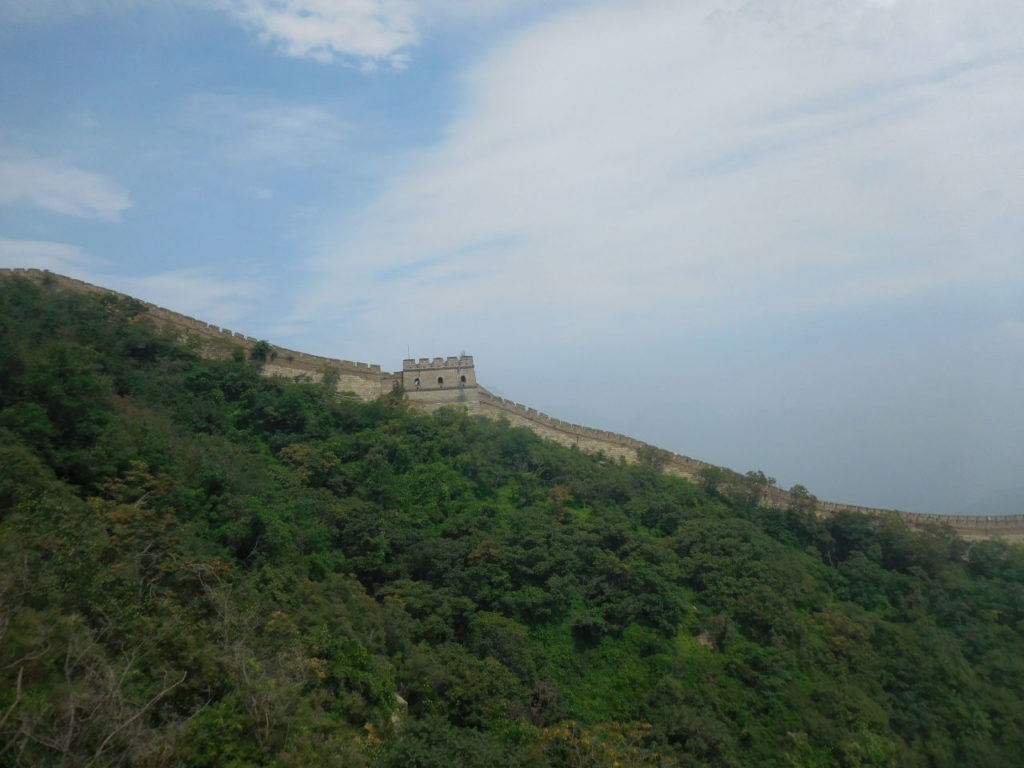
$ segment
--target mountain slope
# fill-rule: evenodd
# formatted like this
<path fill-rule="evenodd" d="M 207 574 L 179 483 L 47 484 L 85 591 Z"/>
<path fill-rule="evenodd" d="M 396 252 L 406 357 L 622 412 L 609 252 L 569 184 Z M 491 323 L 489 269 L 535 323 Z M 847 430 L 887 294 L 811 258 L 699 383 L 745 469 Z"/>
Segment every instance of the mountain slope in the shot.
<path fill-rule="evenodd" d="M 1001 542 L 965 543 L 946 528 L 910 531 L 900 519 L 843 513 L 822 521 L 803 508 L 768 509 L 659 474 L 655 462 L 628 466 L 542 441 L 526 430 L 448 410 L 425 417 L 392 396 L 367 404 L 338 400 L 326 386 L 265 378 L 253 361 L 206 359 L 149 326 L 138 305 L 123 298 L 51 291 L 23 279 L 0 279 L 0 739 L 0 765 L 288 765 L 475 766 L 1016 765 L 1024 749 L 1024 550 Z"/>
<path fill-rule="evenodd" d="M 224 360 L 249 356 L 262 361 L 261 371 L 267 375 L 324 382 L 343 395 L 369 402 L 392 391 L 403 382 L 403 372 L 387 373 L 379 365 L 322 357 L 282 348 L 106 289 L 81 281 L 37 269 L 0 269 L 0 276 L 20 276 L 47 287 L 127 302 L 157 328 L 172 332 L 201 356 Z M 526 427 L 540 436 L 560 444 L 632 462 L 656 460 L 665 472 L 710 485 L 732 488 L 734 496 L 759 492 L 764 502 L 774 506 L 807 505 L 811 498 L 800 485 L 798 495 L 759 481 L 766 478 L 763 473 L 747 473 L 747 478 L 734 471 L 652 446 L 628 436 L 572 424 L 495 395 L 474 383 L 471 389 L 460 392 L 460 398 L 472 413 L 480 413 Z M 948 525 L 967 540 L 995 539 L 1024 543 L 1024 514 L 1015 514 L 1016 506 L 997 503 L 993 506 L 980 504 L 958 515 L 897 512 L 911 526 Z M 818 514 L 824 515 L 846 512 L 888 516 L 895 511 L 814 499 Z M 451 401 L 450 392 L 415 392 L 414 405 L 431 410 Z"/>

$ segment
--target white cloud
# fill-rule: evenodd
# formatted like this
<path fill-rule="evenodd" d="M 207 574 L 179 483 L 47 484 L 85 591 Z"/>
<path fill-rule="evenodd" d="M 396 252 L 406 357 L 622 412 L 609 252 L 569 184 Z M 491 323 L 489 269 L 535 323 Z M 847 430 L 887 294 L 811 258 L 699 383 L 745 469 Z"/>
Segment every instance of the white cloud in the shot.
<path fill-rule="evenodd" d="M 197 9 L 222 11 L 265 43 L 274 46 L 287 56 L 326 62 L 351 59 L 401 68 L 408 60 L 407 50 L 418 42 L 419 3 L 414 0 L 145 0 L 1 0 L 0 5 L 0 21 L 13 24 L 46 24 L 66 22 L 86 15 L 123 13 L 156 5 L 193 7 Z"/>
<path fill-rule="evenodd" d="M 0 266 L 7 268 L 29 268 L 44 269 L 66 275 L 79 274 L 94 262 L 79 247 L 62 243 L 43 241 L 19 240 L 0 237 Z"/>
<path fill-rule="evenodd" d="M 789 0 L 758 3 L 668 2 L 616 2 L 564 13 L 518 35 L 465 75 L 464 109 L 440 145 L 392 181 L 387 193 L 340 229 L 324 233 L 318 264 L 329 272 L 319 307 L 380 295 L 368 328 L 411 313 L 453 328 L 473 309 L 522 334 L 598 335 L 611 327 L 638 334 L 655 310 L 672 324 L 821 305 L 808 298 L 827 296 L 830 305 L 887 300 L 962 281 L 1020 279 L 1018 211 L 1024 207 L 1024 103 L 1016 95 L 1024 75 L 1024 59 L 1012 31 L 1024 25 L 1024 6 L 1005 0 L 971 4 L 923 2 L 811 4 Z"/>
<path fill-rule="evenodd" d="M 279 166 L 302 166 L 322 162 L 343 147 L 350 130 L 349 125 L 323 107 L 283 103 L 278 101 L 232 95 L 207 93 L 193 96 L 186 106 L 183 121 L 186 128 L 202 133 L 216 141 L 220 155 L 241 164 L 271 164 Z"/>
<path fill-rule="evenodd" d="M 473 27 L 478 33 L 510 19 L 541 10 L 578 4 L 584 0 L 404 0 L 25 0 L 0 0 L 0 21 L 10 24 L 48 24 L 68 22 L 84 16 L 149 10 L 161 6 L 175 6 L 222 13 L 262 41 L 290 57 L 311 59 L 322 62 L 355 61 L 364 72 L 372 72 L 384 67 L 400 71 L 409 64 L 411 50 L 421 43 L 424 36 L 440 27 L 447 29 Z"/>
<path fill-rule="evenodd" d="M 405 50 L 417 42 L 416 21 L 416 3 L 411 0 L 227 0 L 226 6 L 238 21 L 264 41 L 275 45 L 288 56 L 328 62 L 339 57 L 386 63 L 396 68 L 404 66 L 406 59 Z"/>
<path fill-rule="evenodd" d="M 131 206 L 132 202 L 123 190 L 105 177 L 85 171 L 58 159 L 42 158 L 26 153 L 0 148 L 0 204 L 27 203 L 58 213 L 85 218 L 117 220 L 122 212 Z"/>
<path fill-rule="evenodd" d="M 55 242 L 22 240 L 0 237 L 0 267 L 43 269 L 84 280 L 93 284 L 109 288 L 201 320 L 244 332 L 246 328 L 233 326 L 248 316 L 251 322 L 253 310 L 266 300 L 270 292 L 262 281 L 254 277 L 221 278 L 203 269 L 174 270 L 141 277 L 128 277 L 104 271 L 105 263 L 92 257 L 77 246 Z"/>
<path fill-rule="evenodd" d="M 208 322 L 228 326 L 249 314 L 269 294 L 264 285 L 255 278 L 238 277 L 230 279 L 219 278 L 202 269 L 187 269 L 160 273 L 143 277 L 107 277 L 100 284 L 186 315 Z M 243 328 L 231 329 L 244 332 Z"/>

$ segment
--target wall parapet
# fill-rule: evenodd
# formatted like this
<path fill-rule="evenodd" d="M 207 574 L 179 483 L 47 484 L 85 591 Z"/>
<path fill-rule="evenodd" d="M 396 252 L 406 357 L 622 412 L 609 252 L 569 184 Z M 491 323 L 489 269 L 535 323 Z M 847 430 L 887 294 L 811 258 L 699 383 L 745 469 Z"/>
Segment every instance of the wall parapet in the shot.
<path fill-rule="evenodd" d="M 437 390 L 445 395 L 443 405 L 454 397 L 475 412 L 480 406 L 521 419 L 542 436 L 590 451 L 605 451 L 610 456 L 636 462 L 640 449 L 656 447 L 623 434 L 583 426 L 552 417 L 535 409 L 493 394 L 476 382 L 473 356 L 455 356 L 403 360 L 403 372 L 465 368 L 469 377 L 464 387 Z M 342 374 L 360 399 L 371 399 L 403 382 L 402 372 L 384 373 L 380 365 L 317 356 L 272 345 L 274 357 L 264 372 L 321 376 L 330 371 Z M 160 325 L 214 340 L 227 340 L 250 349 L 259 342 L 255 338 L 184 315 L 109 289 L 39 268 L 0 268 L 0 274 L 17 274 L 34 281 L 84 293 L 110 295 L 135 302 L 144 307 L 147 316 Z M 1001 516 L 945 515 L 907 512 L 818 500 L 815 507 L 817 514 L 825 516 L 845 511 L 874 516 L 896 515 L 911 525 L 947 524 L 965 538 L 1001 538 L 1024 541 L 1024 514 Z M 715 465 L 664 450 L 666 472 L 698 480 L 701 470 Z M 765 500 L 782 508 L 800 501 L 783 489 L 772 487 L 765 490 Z M 427 400 L 438 393 L 423 392 Z"/>
<path fill-rule="evenodd" d="M 480 391 L 480 400 L 482 404 L 489 404 L 507 412 L 515 414 L 538 424 L 570 435 L 590 438 L 613 443 L 636 449 L 645 446 L 643 442 L 621 434 L 603 430 L 586 427 L 552 417 L 533 408 L 493 394 L 481 386 Z"/>
<path fill-rule="evenodd" d="M 403 360 L 403 370 L 409 371 L 414 370 L 427 370 L 446 369 L 462 367 L 474 367 L 474 360 L 472 355 L 462 355 L 458 356 L 450 356 L 446 358 L 439 357 L 414 359 L 410 358 Z"/>
<path fill-rule="evenodd" d="M 853 512 L 875 517 L 895 514 L 910 525 L 937 524 L 949 525 L 959 534 L 968 537 L 1004 537 L 1008 539 L 1024 539 L 1024 515 L 996 516 L 958 516 L 907 512 L 826 501 L 817 501 L 815 508 L 818 515 L 828 516 L 841 512 Z M 549 430 L 574 438 L 586 438 L 598 444 L 600 451 L 602 444 L 613 451 L 617 448 L 625 448 L 634 460 L 638 449 L 652 446 L 642 441 L 617 433 L 586 427 L 557 419 L 532 408 L 496 395 L 480 387 L 480 403 L 523 419 L 538 427 L 534 430 L 541 434 Z M 687 456 L 666 451 L 666 472 L 697 480 L 702 469 L 716 466 Z M 773 486 L 766 489 L 766 501 L 784 508 L 799 501 L 787 491 Z"/>
<path fill-rule="evenodd" d="M 989 529 L 993 527 L 1024 528 L 1024 514 L 979 516 L 959 515 L 946 515 L 923 513 L 901 512 L 901 516 L 911 521 L 944 523 L 959 527 L 976 527 Z"/>
<path fill-rule="evenodd" d="M 923 513 L 889 509 L 874 508 L 828 501 L 818 501 L 817 507 L 820 512 L 831 513 L 846 511 L 875 516 L 889 514 L 895 514 L 909 522 L 922 523 L 932 522 L 949 524 L 954 526 L 1003 527 L 1024 527 L 1024 514 L 975 516 L 971 515 L 946 515 L 931 513 Z M 787 492 L 781 491 L 788 496 Z"/>
<path fill-rule="evenodd" d="M 655 447 L 643 441 L 618 433 L 584 426 L 552 417 L 533 408 L 493 394 L 480 386 L 480 402 L 525 419 L 544 429 L 554 430 L 572 438 L 584 438 L 616 448 L 623 448 L 634 453 L 644 447 Z M 668 469 L 674 474 L 695 478 L 699 470 L 713 465 L 673 452 L 665 451 Z"/>
<path fill-rule="evenodd" d="M 84 281 L 35 268 L 0 268 L 0 273 L 14 273 L 40 283 L 52 281 L 59 286 L 85 293 L 110 295 L 137 302 L 145 307 L 147 315 L 160 324 L 211 338 L 233 341 L 249 348 L 258 343 L 257 339 L 235 331 L 205 322 L 113 290 L 88 283 Z M 291 364 L 296 364 L 313 372 L 322 372 L 325 367 L 335 368 L 344 373 L 357 373 L 381 375 L 381 365 L 318 356 L 273 345 L 273 350 L 279 359 L 287 360 Z"/>

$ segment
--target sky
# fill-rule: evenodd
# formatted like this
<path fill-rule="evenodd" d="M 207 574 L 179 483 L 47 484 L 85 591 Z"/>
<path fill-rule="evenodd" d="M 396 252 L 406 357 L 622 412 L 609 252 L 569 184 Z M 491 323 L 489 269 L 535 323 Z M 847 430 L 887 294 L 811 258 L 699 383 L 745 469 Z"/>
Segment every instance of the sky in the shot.
<path fill-rule="evenodd" d="M 400 370 L 403 358 L 474 354 L 478 378 L 490 391 L 569 421 L 622 433 L 741 472 L 760 468 L 785 488 L 800 483 L 822 499 L 910 511 L 977 514 L 1024 513 L 1024 6 L 1015 0 L 183 0 L 0 0 L 0 266 L 40 267 L 100 284 L 281 346 Z"/>

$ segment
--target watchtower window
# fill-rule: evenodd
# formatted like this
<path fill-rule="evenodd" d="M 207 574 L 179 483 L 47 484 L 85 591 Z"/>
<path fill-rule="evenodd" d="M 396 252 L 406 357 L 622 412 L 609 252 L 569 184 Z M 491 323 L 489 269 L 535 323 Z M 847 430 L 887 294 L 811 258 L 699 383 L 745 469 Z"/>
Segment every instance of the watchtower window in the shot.
<path fill-rule="evenodd" d="M 414 381 L 414 385 L 416 389 L 420 389 L 420 379 L 415 377 Z"/>
<path fill-rule="evenodd" d="M 439 387 L 443 389 L 444 382 L 443 377 L 439 376 L 437 382 Z"/>
<path fill-rule="evenodd" d="M 460 379 L 460 387 L 464 387 L 466 383 L 466 376 L 461 374 Z"/>

